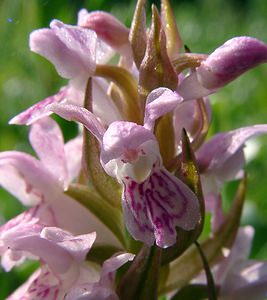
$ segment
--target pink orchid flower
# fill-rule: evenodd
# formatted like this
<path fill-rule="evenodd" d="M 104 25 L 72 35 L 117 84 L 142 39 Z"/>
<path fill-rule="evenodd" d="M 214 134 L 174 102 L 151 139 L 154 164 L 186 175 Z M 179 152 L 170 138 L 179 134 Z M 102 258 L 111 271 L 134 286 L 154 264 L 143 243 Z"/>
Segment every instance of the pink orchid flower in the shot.
<path fill-rule="evenodd" d="M 43 100 L 13 118 L 9 124 L 25 124 L 29 125 L 41 118 L 50 114 L 45 108 L 48 104 L 66 102 L 82 106 L 83 102 L 85 89 L 88 78 L 94 75 L 97 64 L 103 64 L 108 62 L 115 52 L 106 42 L 107 42 L 116 50 L 128 48 L 129 42 L 121 43 L 116 48 L 116 41 L 112 42 L 103 31 L 99 29 L 99 17 L 97 18 L 98 13 L 89 13 L 85 10 L 81 10 L 79 14 L 78 26 L 67 25 L 60 21 L 54 19 L 50 24 L 50 28 L 44 29 L 39 29 L 32 32 L 30 36 L 30 49 L 44 57 L 53 63 L 59 75 L 66 79 L 70 79 L 69 84 L 61 89 L 58 93 Z M 107 94 L 108 85 L 105 81 L 98 78 L 93 78 L 94 99 L 98 99 L 93 106 L 94 113 L 107 123 L 116 120 L 121 120 L 121 115 Z M 127 30 L 124 25 L 108 14 L 101 14 L 100 18 L 103 22 L 108 23 L 110 29 L 115 36 L 123 31 L 125 36 Z M 125 55 L 129 56 L 129 51 L 124 50 Z"/>
<path fill-rule="evenodd" d="M 0 254 L 2 258 L 1 263 L 6 271 L 10 271 L 14 266 L 19 265 L 26 259 L 31 259 L 40 260 L 41 266 L 32 276 L 7 299 L 11 300 L 26 299 L 32 300 L 43 299 L 80 299 L 80 297 L 90 297 L 89 299 L 118 299 L 114 289 L 114 285 L 115 273 L 117 269 L 128 261 L 133 259 L 133 255 L 128 253 L 117 255 L 104 262 L 100 275 L 96 268 L 85 262 L 86 255 L 94 242 L 96 237 L 95 233 L 79 235 L 75 236 L 68 232 L 56 227 L 51 227 L 54 221 L 52 212 L 47 206 L 41 205 L 37 205 L 16 217 L 8 222 L 0 228 Z"/>
<path fill-rule="evenodd" d="M 24 205 L 28 206 L 43 205 L 49 207 L 53 215 L 53 222 L 49 226 L 56 226 L 69 231 L 75 234 L 80 234 L 85 233 L 93 229 L 101 232 L 104 239 L 99 238 L 96 242 L 103 242 L 118 245 L 118 241 L 104 225 L 92 214 L 75 200 L 65 194 L 64 191 L 68 186 L 79 174 L 81 167 L 82 143 L 82 138 L 78 137 L 70 141 L 64 145 L 63 137 L 60 129 L 56 122 L 49 118 L 43 118 L 32 125 L 29 137 L 30 141 L 40 160 L 28 154 L 16 151 L 8 151 L 0 153 L 0 184 L 7 190 L 21 201 Z"/>
<path fill-rule="evenodd" d="M 194 99 L 206 96 L 214 92 L 219 88 L 225 85 L 239 76 L 243 73 L 256 66 L 267 61 L 267 45 L 261 41 L 251 37 L 242 36 L 230 39 L 208 56 L 208 58 L 201 63 L 200 66 L 182 81 L 177 90 L 180 95 L 186 99 Z"/>
<path fill-rule="evenodd" d="M 180 227 L 186 230 L 190 230 L 194 228 L 200 217 L 198 200 L 193 192 L 180 180 L 165 169 L 162 163 L 157 140 L 153 133 L 156 119 L 175 108 L 182 100 L 178 94 L 166 88 L 160 88 L 151 92 L 147 99 L 144 122 L 143 126 L 130 122 L 119 121 L 111 123 L 107 130 L 101 125 L 95 115 L 83 108 L 71 105 L 54 104 L 49 107 L 52 111 L 69 120 L 74 120 L 82 123 L 99 141 L 101 148 L 100 161 L 107 174 L 117 179 L 123 187 L 122 204 L 126 226 L 133 237 L 150 245 L 154 243 L 161 247 L 168 247 L 176 242 L 176 227 Z"/>
<path fill-rule="evenodd" d="M 114 279 L 116 270 L 129 260 L 133 260 L 133 255 L 129 254 L 122 254 L 108 260 L 104 263 L 100 276 L 97 269 L 85 262 L 86 255 L 94 242 L 96 237 L 95 233 L 74 236 L 68 232 L 56 227 L 47 227 L 43 221 L 47 221 L 47 217 L 48 211 L 43 211 L 43 208 L 39 206 L 31 209 L 10 221 L 1 228 L 0 235 L 0 253 L 2 256 L 2 264 L 7 271 L 27 258 L 39 259 L 41 263 L 40 269 L 33 273 L 31 277 L 8 298 L 9 300 L 22 299 L 36 300 L 39 299 L 80 299 L 79 297 L 90 294 L 94 295 L 99 297 L 89 299 L 109 299 L 106 294 L 116 296 L 114 289 Z"/>
<path fill-rule="evenodd" d="M 212 138 L 201 146 L 196 153 L 196 157 L 199 167 L 200 167 L 201 179 L 207 210 L 212 212 L 212 217 L 213 229 L 216 230 L 221 225 L 224 220 L 222 209 L 220 193 L 220 189 L 224 184 L 225 182 L 234 180 L 239 178 L 242 174 L 245 163 L 244 148 L 246 141 L 251 138 L 267 133 L 267 124 L 262 124 L 260 125 L 255 125 L 241 128 L 224 133 L 217 134 Z"/>

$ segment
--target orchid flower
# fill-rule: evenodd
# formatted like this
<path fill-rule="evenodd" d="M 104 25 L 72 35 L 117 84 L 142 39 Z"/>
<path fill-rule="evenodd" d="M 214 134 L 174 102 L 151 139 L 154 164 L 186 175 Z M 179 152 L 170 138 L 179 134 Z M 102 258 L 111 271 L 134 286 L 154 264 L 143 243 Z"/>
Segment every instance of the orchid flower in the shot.
<path fill-rule="evenodd" d="M 251 37 L 242 36 L 230 39 L 208 56 L 208 58 L 201 63 L 199 67 L 185 78 L 178 87 L 177 92 L 185 99 L 195 99 L 209 95 L 236 78 L 248 70 L 258 65 L 267 61 L 267 45 L 261 41 Z"/>
<path fill-rule="evenodd" d="M 96 237 L 95 233 L 74 236 L 68 232 L 56 227 L 49 227 L 44 223 L 49 221 L 49 211 L 44 209 L 42 206 L 38 206 L 23 213 L 2 226 L 0 230 L 0 253 L 2 257 L 2 264 L 6 271 L 9 271 L 13 266 L 21 263 L 25 258 L 38 259 L 41 261 L 41 268 L 30 277 L 27 282 L 11 295 L 8 299 L 12 300 L 19 299 L 64 299 L 77 299 L 81 296 L 92 294 L 90 299 L 110 299 L 106 297 L 107 293 L 115 297 L 114 286 L 114 279 L 116 270 L 125 263 L 133 258 L 133 254 L 121 254 L 105 261 L 100 276 L 95 268 L 85 262 L 86 255 L 94 242 Z M 92 297 L 97 295 L 97 298 Z"/>
<path fill-rule="evenodd" d="M 81 168 L 82 138 L 78 137 L 64 145 L 62 134 L 60 129 L 56 122 L 49 118 L 43 118 L 32 125 L 29 138 L 32 145 L 41 160 L 39 160 L 25 153 L 14 151 L 0 152 L 0 184 L 7 190 L 21 201 L 24 205 L 28 206 L 43 205 L 49 207 L 53 215 L 54 222 L 49 226 L 56 226 L 76 234 L 86 233 L 94 228 L 99 228 L 99 231 L 106 232 L 102 240 L 97 238 L 97 242 L 110 242 L 117 245 L 118 243 L 109 230 L 92 214 L 87 209 L 71 198 L 64 194 L 64 190 L 68 187 L 69 183 L 77 177 Z"/>
<path fill-rule="evenodd" d="M 88 252 L 92 245 L 96 237 L 95 233 L 74 236 L 70 233 L 56 227 L 47 227 L 39 222 L 33 224 L 33 220 L 27 220 L 31 222 L 18 223 L 15 227 L 10 226 L 3 234 L 1 238 L 4 247 L 13 253 L 26 252 L 41 260 L 41 268 L 33 274 L 29 281 L 16 291 L 7 299 L 62 299 L 65 293 L 76 284 L 86 279 L 96 281 L 98 277 L 96 270 L 87 267 L 84 261 Z M 37 219 L 34 215 L 32 219 Z"/>
<path fill-rule="evenodd" d="M 266 123 L 261 125 L 256 125 L 240 128 L 229 132 L 216 134 L 214 137 L 200 147 L 196 153 L 196 157 L 199 167 L 200 167 L 201 179 L 206 205 L 207 210 L 212 212 L 213 218 L 213 227 L 215 231 L 224 220 L 219 192 L 224 183 L 241 177 L 245 163 L 244 150 L 245 142 L 249 139 L 267 133 L 267 127 Z"/>
<path fill-rule="evenodd" d="M 99 141 L 101 148 L 100 161 L 107 174 L 117 179 L 123 187 L 122 204 L 126 226 L 133 237 L 151 246 L 154 242 L 161 247 L 168 247 L 176 242 L 176 226 L 189 230 L 193 229 L 199 220 L 200 216 L 198 200 L 192 191 L 180 180 L 166 170 L 163 166 L 158 144 L 153 132 L 156 119 L 175 108 L 183 100 L 174 92 L 165 88 L 160 88 L 151 92 L 147 99 L 143 126 L 130 122 L 119 121 L 111 123 L 106 131 L 95 116 L 84 108 L 68 105 L 53 104 L 48 108 L 64 118 L 81 122 Z"/>
<path fill-rule="evenodd" d="M 50 29 L 41 29 L 33 31 L 30 36 L 30 49 L 35 52 L 43 56 L 53 63 L 59 75 L 70 80 L 69 84 L 61 89 L 58 93 L 43 100 L 13 118 L 9 124 L 25 124 L 29 125 L 41 118 L 50 114 L 45 108 L 48 104 L 65 102 L 79 105 L 83 104 L 85 90 L 87 79 L 95 74 L 96 64 L 105 64 L 114 54 L 114 50 L 104 42 L 109 42 L 116 50 L 120 49 L 119 44 L 117 48 L 115 40 L 113 44 L 108 38 L 103 38 L 107 35 L 99 33 L 99 18 L 97 18 L 98 13 L 89 13 L 85 10 L 81 10 L 79 14 L 78 26 L 67 25 L 60 21 L 54 19 L 50 24 Z M 93 79 L 94 91 L 94 97 L 98 99 L 93 108 L 95 113 L 108 123 L 112 121 L 121 119 L 120 113 L 107 95 L 107 91 L 108 87 L 107 83 L 100 79 Z M 116 35 L 123 31 L 125 36 L 128 30 L 118 21 L 107 14 L 103 15 L 101 13 L 100 19 L 106 20 L 110 29 Z M 120 43 L 122 48 L 124 43 Z M 129 51 L 124 51 L 124 53 L 129 53 Z M 106 109 L 110 112 L 108 115 Z M 125 40 L 126 48 L 128 47 Z"/>

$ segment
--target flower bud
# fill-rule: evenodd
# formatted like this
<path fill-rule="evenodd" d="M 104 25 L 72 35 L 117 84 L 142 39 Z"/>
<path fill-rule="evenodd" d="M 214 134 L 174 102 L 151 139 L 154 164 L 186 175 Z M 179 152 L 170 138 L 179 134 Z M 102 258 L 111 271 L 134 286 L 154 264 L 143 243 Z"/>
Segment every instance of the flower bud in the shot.
<path fill-rule="evenodd" d="M 257 39 L 249 37 L 238 37 L 231 39 L 214 51 L 200 66 L 197 70 L 197 77 L 204 87 L 208 89 L 216 89 L 226 84 L 248 70 L 266 61 L 267 59 L 267 45 Z"/>
<path fill-rule="evenodd" d="M 180 85 L 177 90 L 182 97 L 187 100 L 206 96 L 214 92 L 219 88 L 225 85 L 239 76 L 248 70 L 257 66 L 258 65 L 267 61 L 267 45 L 255 38 L 242 36 L 230 39 L 208 56 L 208 58 L 202 62 L 198 68 L 187 77 L 183 81 Z"/>
<path fill-rule="evenodd" d="M 95 31 L 100 39 L 101 39 L 114 49 L 128 43 L 129 29 L 114 17 L 111 14 L 100 11 L 96 11 L 88 14 L 86 10 L 81 10 L 79 14 L 79 19 L 78 24 L 79 26 L 91 29 Z"/>

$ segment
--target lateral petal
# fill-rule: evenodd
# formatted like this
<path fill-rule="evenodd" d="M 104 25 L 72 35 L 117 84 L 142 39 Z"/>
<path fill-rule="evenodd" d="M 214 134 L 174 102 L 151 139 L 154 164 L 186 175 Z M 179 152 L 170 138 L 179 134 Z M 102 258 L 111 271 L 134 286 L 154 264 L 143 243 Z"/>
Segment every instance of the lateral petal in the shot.
<path fill-rule="evenodd" d="M 62 186 L 66 187 L 67 180 L 68 178 L 67 163 L 64 150 L 64 142 L 62 133 L 60 128 L 56 122 L 50 118 L 42 118 L 42 119 L 34 123 L 31 127 L 29 138 L 33 148 L 39 157 L 43 165 L 52 173 L 56 174 L 59 184 L 62 184 Z"/>

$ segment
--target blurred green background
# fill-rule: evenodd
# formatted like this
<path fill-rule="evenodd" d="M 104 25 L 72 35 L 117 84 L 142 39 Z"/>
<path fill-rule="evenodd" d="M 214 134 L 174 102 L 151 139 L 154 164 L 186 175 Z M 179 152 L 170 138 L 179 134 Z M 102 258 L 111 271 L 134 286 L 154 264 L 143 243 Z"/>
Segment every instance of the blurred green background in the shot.
<path fill-rule="evenodd" d="M 27 139 L 28 127 L 8 126 L 8 119 L 40 100 L 56 92 L 66 81 L 59 77 L 51 64 L 37 55 L 30 52 L 28 46 L 28 37 L 31 31 L 38 28 L 48 27 L 50 20 L 56 18 L 70 24 L 75 24 L 77 13 L 83 7 L 89 10 L 105 10 L 111 12 L 129 27 L 134 9 L 135 1 L 79 0 L 0 0 L 0 134 L 0 151 L 13 150 L 32 152 Z M 241 0 L 237 1 L 215 0 L 178 0 L 172 1 L 181 34 L 185 44 L 194 52 L 208 53 L 228 39 L 235 36 L 246 35 L 257 37 L 267 43 L 267 9 L 266 0 Z M 211 97 L 214 112 L 211 132 L 224 131 L 257 123 L 267 123 L 267 66 L 263 65 L 246 74 Z M 267 258 L 266 232 L 267 228 L 267 137 L 261 137 L 248 144 L 249 160 L 247 166 L 249 182 L 246 205 L 242 220 L 242 224 L 253 224 L 256 230 L 251 256 L 260 259 Z M 5 299 L 10 292 L 24 281 L 35 266 L 29 263 L 6 274 L 0 268 L 0 299 Z M 4 190 L 0 189 L 0 225 L 23 210 L 22 206 Z M 66 139 L 73 135 L 72 127 L 65 122 L 62 122 Z M 233 185 L 228 185 L 223 192 L 226 200 L 233 194 Z M 158 6 L 160 1 L 154 1 Z M 148 1 L 148 8 L 152 1 Z"/>

